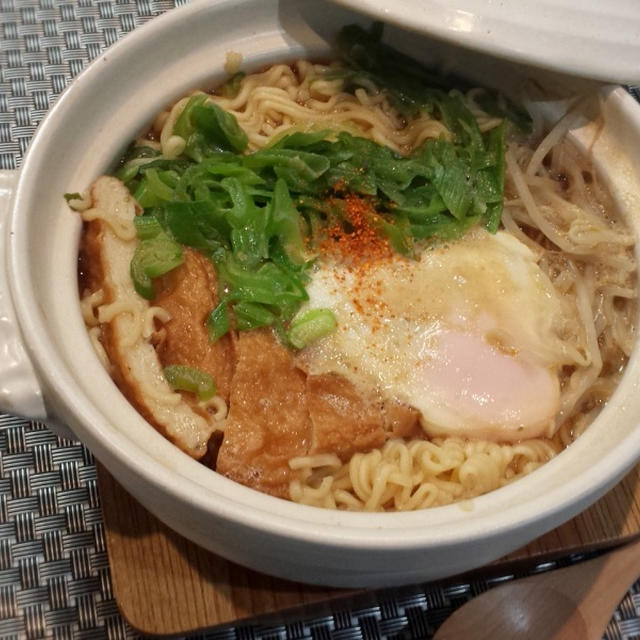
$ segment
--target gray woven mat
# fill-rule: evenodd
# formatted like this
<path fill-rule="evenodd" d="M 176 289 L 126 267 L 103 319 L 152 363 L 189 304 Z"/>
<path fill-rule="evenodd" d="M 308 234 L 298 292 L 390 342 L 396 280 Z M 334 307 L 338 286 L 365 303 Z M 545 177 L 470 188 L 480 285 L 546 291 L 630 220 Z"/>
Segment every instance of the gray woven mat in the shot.
<path fill-rule="evenodd" d="M 57 438 L 40 424 L 0 414 L 0 638 L 133 638 L 138 636 L 121 617 L 112 593 L 93 457 L 82 444 Z M 152 17 L 186 1 L 180 0 L 93 1 L 63 2 L 59 0 L 0 0 L 0 169 L 16 169 L 38 123 L 70 80 L 105 48 Z M 301 620 L 287 625 L 271 627 L 246 626 L 222 628 L 198 637 L 213 640 L 319 640 L 427 639 L 452 611 L 478 593 L 515 576 L 507 575 L 492 579 L 457 583 L 445 589 L 427 585 L 383 593 L 375 606 L 357 610 L 345 610 L 331 616 Z M 605 636 L 608 640 L 640 639 L 640 581 L 631 589 L 615 613 Z M 537 571 L 548 570 L 580 560 L 578 556 L 538 566 Z"/>

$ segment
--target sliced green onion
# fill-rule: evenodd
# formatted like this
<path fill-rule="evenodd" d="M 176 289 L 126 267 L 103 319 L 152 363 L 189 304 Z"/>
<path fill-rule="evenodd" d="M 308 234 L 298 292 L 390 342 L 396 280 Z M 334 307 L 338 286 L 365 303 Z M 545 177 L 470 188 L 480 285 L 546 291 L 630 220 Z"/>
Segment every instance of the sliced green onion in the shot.
<path fill-rule="evenodd" d="M 275 184 L 270 210 L 268 230 L 272 237 L 277 237 L 288 257 L 293 262 L 299 264 L 304 263 L 304 253 L 305 247 L 300 224 L 301 217 L 292 200 L 285 181 L 279 178 Z"/>
<path fill-rule="evenodd" d="M 183 248 L 163 231 L 152 238 L 140 241 L 137 246 L 130 267 L 130 271 L 134 286 L 139 295 L 146 299 L 154 298 L 154 293 L 151 279 L 163 275 L 183 263 Z"/>
<path fill-rule="evenodd" d="M 380 217 L 373 220 L 374 227 L 384 234 L 395 251 L 403 255 L 407 255 L 411 253 L 412 242 L 410 225 L 398 216 L 395 222 L 389 222 Z"/>
<path fill-rule="evenodd" d="M 226 111 L 213 102 L 208 101 L 201 105 L 197 105 L 193 107 L 192 117 L 194 125 L 204 132 L 208 139 L 220 145 L 223 149 L 227 149 L 239 152 L 244 151 L 248 145 L 248 137 L 245 131 L 241 128 L 236 119 L 232 114 Z"/>
<path fill-rule="evenodd" d="M 166 201 L 172 201 L 174 192 L 172 188 L 163 182 L 158 173 L 155 169 L 148 169 L 145 171 L 145 175 L 147 182 L 147 186 L 151 193 L 159 199 Z"/>
<path fill-rule="evenodd" d="M 132 164 L 123 166 L 115 173 L 115 177 L 116 177 L 123 182 L 126 183 L 136 177 L 139 172 L 140 165 L 136 164 Z"/>
<path fill-rule="evenodd" d="M 207 322 L 207 327 L 210 339 L 213 343 L 218 340 L 228 332 L 230 328 L 230 320 L 228 311 L 227 302 L 223 301 L 210 313 Z"/>
<path fill-rule="evenodd" d="M 293 320 L 287 333 L 287 337 L 290 343 L 296 348 L 301 349 L 313 342 L 332 333 L 336 329 L 337 323 L 334 313 L 329 309 L 312 309 L 300 315 Z"/>
<path fill-rule="evenodd" d="M 175 124 L 173 133 L 185 139 L 187 143 L 184 154 L 194 159 L 200 160 L 211 151 L 215 149 L 232 150 L 238 152 L 244 151 L 248 144 L 247 134 L 239 125 L 235 117 L 211 101 L 206 94 L 196 94 L 190 98 Z"/>
<path fill-rule="evenodd" d="M 148 180 L 141 180 L 133 193 L 134 198 L 142 208 L 146 210 L 152 207 L 158 206 L 160 203 L 159 199 L 154 195 L 149 187 Z"/>
<path fill-rule="evenodd" d="M 130 273 L 136 292 L 142 297 L 148 300 L 152 300 L 155 294 L 152 280 L 145 272 L 143 263 L 140 259 L 136 260 L 135 255 L 130 264 Z"/>
<path fill-rule="evenodd" d="M 153 216 L 146 215 L 144 216 L 138 216 L 134 218 L 134 225 L 136 229 L 137 235 L 140 240 L 146 240 L 158 236 L 163 230 L 159 221 Z"/>
<path fill-rule="evenodd" d="M 164 373 L 165 377 L 171 386 L 176 390 L 188 391 L 196 394 L 201 401 L 205 401 L 213 397 L 216 392 L 216 387 L 212 377 L 207 373 L 186 365 L 170 365 L 164 368 Z"/>
<path fill-rule="evenodd" d="M 238 330 L 248 330 L 260 327 L 269 326 L 274 322 L 276 316 L 263 305 L 258 303 L 250 302 L 244 300 L 237 303 L 234 307 L 234 313 L 236 320 L 236 326 Z"/>

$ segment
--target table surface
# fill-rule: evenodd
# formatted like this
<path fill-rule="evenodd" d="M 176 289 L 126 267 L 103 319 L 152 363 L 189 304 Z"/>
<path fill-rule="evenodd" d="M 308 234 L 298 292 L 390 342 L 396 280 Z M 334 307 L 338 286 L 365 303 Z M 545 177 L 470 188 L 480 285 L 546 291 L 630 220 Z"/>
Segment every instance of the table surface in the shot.
<path fill-rule="evenodd" d="M 135 638 L 139 636 L 121 617 L 112 592 L 94 460 L 84 445 L 56 437 L 40 423 L 0 414 L 0 638 Z M 182 4 L 187 0 L 75 0 L 0 0 L 0 169 L 17 169 L 36 127 L 66 85 L 104 49 L 151 18 Z M 225 627 L 196 636 L 213 640 L 320 640 L 427 639 L 453 610 L 481 591 L 515 577 L 510 574 L 487 580 L 459 581 L 444 589 L 426 585 L 385 592 L 374 605 L 352 611 L 346 607 L 330 616 L 300 619 L 286 625 Z M 604 634 L 607 640 L 627 640 L 640 637 L 640 579 L 621 602 Z M 577 555 L 535 567 L 533 571 L 551 570 L 583 559 Z"/>

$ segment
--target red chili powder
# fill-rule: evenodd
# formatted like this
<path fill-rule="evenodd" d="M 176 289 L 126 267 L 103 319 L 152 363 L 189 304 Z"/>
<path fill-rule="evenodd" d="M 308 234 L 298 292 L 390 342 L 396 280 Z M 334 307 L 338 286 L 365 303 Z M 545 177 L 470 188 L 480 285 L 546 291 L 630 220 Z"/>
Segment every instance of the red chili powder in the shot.
<path fill-rule="evenodd" d="M 351 302 L 360 314 L 369 317 L 369 324 L 375 333 L 381 325 L 380 315 L 385 307 L 380 298 L 381 284 L 379 280 L 372 281 L 366 276 L 371 266 L 383 260 L 392 259 L 393 251 L 387 238 L 382 236 L 374 226 L 379 217 L 371 201 L 352 193 L 348 193 L 343 196 L 343 222 L 338 222 L 327 229 L 327 238 L 321 245 L 322 250 L 335 255 L 355 276 L 351 286 L 353 294 Z M 338 283 L 344 279 L 338 270 L 335 274 Z M 336 204 L 335 199 L 331 198 L 330 204 Z M 342 191 L 339 187 L 335 191 Z"/>
<path fill-rule="evenodd" d="M 377 261 L 390 258 L 393 252 L 387 238 L 381 236 L 373 225 L 378 216 L 372 203 L 364 198 L 352 193 L 347 193 L 343 199 L 345 204 L 343 212 L 348 228 L 339 223 L 328 228 L 328 238 L 322 248 L 333 253 L 338 253 L 343 261 L 351 266 L 363 267 Z"/>

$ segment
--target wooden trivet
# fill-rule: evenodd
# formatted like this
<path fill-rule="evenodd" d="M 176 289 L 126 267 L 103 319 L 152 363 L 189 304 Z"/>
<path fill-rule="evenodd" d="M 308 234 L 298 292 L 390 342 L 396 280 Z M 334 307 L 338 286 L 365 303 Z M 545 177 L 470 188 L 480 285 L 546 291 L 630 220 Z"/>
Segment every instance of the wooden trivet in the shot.
<path fill-rule="evenodd" d="M 294 612 L 299 617 L 303 607 L 317 612 L 320 605 L 355 603 L 373 595 L 368 592 L 321 588 L 290 582 L 261 574 L 229 562 L 193 544 L 165 526 L 133 499 L 99 464 L 98 477 L 114 594 L 123 615 L 133 627 L 147 635 L 174 635 L 257 617 Z M 575 518 L 487 568 L 492 573 L 526 561 L 537 562 L 560 555 L 606 547 L 623 542 L 629 537 L 640 532 L 640 464 L 597 503 Z"/>

